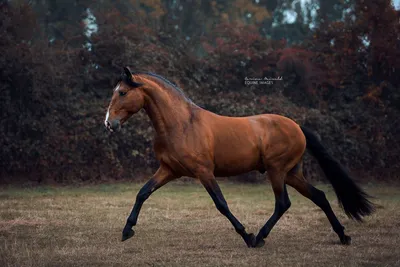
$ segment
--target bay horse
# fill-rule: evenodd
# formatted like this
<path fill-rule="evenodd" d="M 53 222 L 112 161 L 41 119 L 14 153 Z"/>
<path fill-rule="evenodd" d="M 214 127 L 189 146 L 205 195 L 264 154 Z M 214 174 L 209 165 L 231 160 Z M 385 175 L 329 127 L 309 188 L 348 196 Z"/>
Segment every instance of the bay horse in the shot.
<path fill-rule="evenodd" d="M 272 114 L 265 114 L 246 117 L 228 117 L 215 114 L 196 105 L 176 86 L 165 78 L 153 73 L 133 73 L 126 66 L 121 78 L 114 89 L 104 122 L 107 129 L 112 132 L 118 131 L 126 120 L 143 108 L 148 115 L 155 129 L 154 149 L 156 157 L 160 164 L 159 168 L 147 183 L 138 192 L 133 208 L 122 231 L 122 242 L 134 236 L 133 226 L 137 223 L 139 213 L 145 200 L 158 189 L 169 182 L 183 176 L 197 178 L 209 194 L 218 210 L 231 222 L 237 233 L 241 235 L 248 247 L 260 247 L 264 245 L 264 240 L 281 217 L 291 206 L 286 187 L 290 185 L 324 211 L 333 229 L 339 237 L 341 243 L 346 245 L 351 243 L 351 238 L 344 233 L 344 228 L 334 213 L 324 193 L 307 182 L 302 172 L 302 158 L 306 148 L 315 156 L 326 176 L 332 185 L 342 208 L 349 217 L 359 221 L 365 216 L 373 212 L 374 206 L 368 199 L 368 195 L 353 181 L 337 160 L 333 158 L 312 131 L 283 116 Z M 245 228 L 230 210 L 215 177 L 237 175 L 255 170 L 262 173 L 267 172 L 275 197 L 275 205 L 274 212 L 256 236 L 246 232 Z"/>

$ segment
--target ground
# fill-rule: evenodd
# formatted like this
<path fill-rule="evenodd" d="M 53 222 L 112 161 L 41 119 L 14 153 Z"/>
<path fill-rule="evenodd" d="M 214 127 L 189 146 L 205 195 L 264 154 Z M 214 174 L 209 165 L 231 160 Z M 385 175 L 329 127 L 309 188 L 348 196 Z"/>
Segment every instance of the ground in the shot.
<path fill-rule="evenodd" d="M 292 203 L 291 208 L 280 220 L 267 239 L 264 247 L 256 249 L 247 247 L 226 218 L 217 211 L 208 195 L 199 183 L 171 183 L 162 188 L 150 197 L 143 207 L 134 238 L 120 243 L 121 231 L 141 184 L 121 184 L 74 187 L 43 187 L 20 189 L 11 187 L 0 189 L 0 266 L 224 266 L 400 266 L 400 208 L 399 187 L 380 184 L 370 184 L 363 187 L 376 198 L 377 212 L 368 218 L 361 224 L 348 219 L 338 205 L 331 187 L 323 185 L 317 186 L 326 192 L 334 210 L 353 239 L 351 246 L 340 245 L 324 214 L 309 201 L 290 188 L 289 193 Z M 221 186 L 233 214 L 237 216 L 249 231 L 256 233 L 272 212 L 274 204 L 272 191 L 269 184 L 250 185 L 224 182 Z"/>

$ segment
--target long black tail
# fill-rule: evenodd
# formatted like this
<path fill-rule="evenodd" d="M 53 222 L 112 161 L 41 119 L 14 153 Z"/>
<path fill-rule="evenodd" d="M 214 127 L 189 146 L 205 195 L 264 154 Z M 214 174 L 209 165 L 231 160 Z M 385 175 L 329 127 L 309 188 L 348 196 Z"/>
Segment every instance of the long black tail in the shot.
<path fill-rule="evenodd" d="M 326 176 L 334 188 L 336 194 L 340 205 L 348 216 L 353 219 L 360 221 L 362 221 L 362 217 L 371 214 L 374 210 L 374 205 L 366 198 L 370 197 L 352 180 L 347 172 L 339 162 L 331 156 L 313 132 L 306 128 L 301 126 L 301 128 L 306 138 L 308 148 L 319 163 Z"/>

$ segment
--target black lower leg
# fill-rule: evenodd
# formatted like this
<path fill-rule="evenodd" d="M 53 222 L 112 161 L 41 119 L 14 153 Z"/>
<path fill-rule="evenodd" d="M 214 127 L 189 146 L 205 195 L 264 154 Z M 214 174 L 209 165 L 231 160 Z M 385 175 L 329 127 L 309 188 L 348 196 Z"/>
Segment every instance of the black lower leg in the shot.
<path fill-rule="evenodd" d="M 122 241 L 128 239 L 134 235 L 134 230 L 133 232 L 132 227 L 136 225 L 138 217 L 139 214 L 142 206 L 145 201 L 155 190 L 159 188 L 159 184 L 157 182 L 154 178 L 152 178 L 141 188 L 137 195 L 135 203 L 133 208 L 128 218 L 125 226 L 123 230 L 122 239 Z"/>
<path fill-rule="evenodd" d="M 248 234 L 245 230 L 245 228 L 239 221 L 230 211 L 226 201 L 219 186 L 218 185 L 215 180 L 210 180 L 212 181 L 207 181 L 207 183 L 203 182 L 204 186 L 214 202 L 216 207 L 220 212 L 222 214 L 227 217 L 234 227 L 237 233 L 240 234 L 246 243 L 248 247 L 251 247 L 253 242 L 254 236 L 253 234 Z"/>
<path fill-rule="evenodd" d="M 132 210 L 127 220 L 127 223 L 132 226 L 136 225 L 139 213 L 143 204 L 153 192 L 155 188 L 154 188 L 157 183 L 152 179 L 150 179 L 139 191 L 136 197 L 136 201 Z"/>
<path fill-rule="evenodd" d="M 264 239 L 267 237 L 274 226 L 285 212 L 288 210 L 291 205 L 287 192 L 286 185 L 284 185 L 284 189 L 283 191 L 279 196 L 275 195 L 275 207 L 273 215 L 272 215 L 266 223 L 260 230 L 255 240 L 254 246 L 257 247 L 264 245 Z"/>
<path fill-rule="evenodd" d="M 326 197 L 324 192 L 310 185 L 309 188 L 311 195 L 310 199 L 318 206 L 323 210 L 327 217 L 330 222 L 333 229 L 339 237 L 342 244 L 350 244 L 351 240 L 350 236 L 345 235 L 344 230 L 344 228 L 339 221 L 333 211 Z"/>

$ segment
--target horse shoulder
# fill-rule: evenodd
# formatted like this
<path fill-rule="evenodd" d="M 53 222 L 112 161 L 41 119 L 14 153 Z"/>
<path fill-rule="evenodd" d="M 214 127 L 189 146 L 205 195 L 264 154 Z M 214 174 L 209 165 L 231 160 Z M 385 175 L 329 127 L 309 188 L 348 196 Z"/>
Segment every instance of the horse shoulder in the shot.
<path fill-rule="evenodd" d="M 190 127 L 183 132 L 172 136 L 168 139 L 155 139 L 154 146 L 156 157 L 159 161 L 165 164 L 176 173 L 183 176 L 195 177 L 198 169 L 201 167 L 213 169 L 212 159 L 213 155 L 211 154 L 209 137 L 201 131 L 201 132 L 195 127 Z"/>

